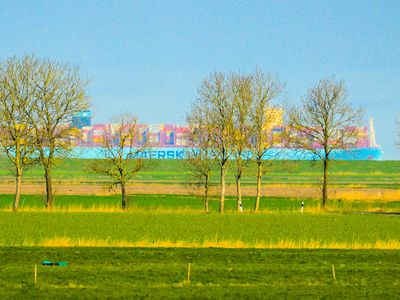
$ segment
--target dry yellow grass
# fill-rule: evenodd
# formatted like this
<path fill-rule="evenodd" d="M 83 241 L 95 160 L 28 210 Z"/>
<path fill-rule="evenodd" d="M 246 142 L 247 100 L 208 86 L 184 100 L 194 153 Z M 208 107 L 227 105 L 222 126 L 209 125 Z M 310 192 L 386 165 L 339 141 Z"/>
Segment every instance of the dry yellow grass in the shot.
<path fill-rule="evenodd" d="M 389 201 L 396 200 L 400 200 L 400 191 L 392 190 L 384 188 L 377 188 L 369 187 L 362 181 L 357 184 L 349 185 L 345 187 L 336 187 L 332 185 L 330 190 L 330 194 L 332 198 L 355 200 L 387 199 Z M 321 192 L 318 184 L 314 183 L 298 183 L 290 184 L 290 182 L 274 183 L 269 184 L 266 182 L 262 188 L 262 194 L 277 197 L 314 198 L 320 196 Z M 71 184 L 60 180 L 57 184 L 56 194 L 61 195 L 87 195 L 88 193 L 101 196 L 117 194 L 118 190 L 111 191 L 102 184 L 89 184 L 86 182 Z M 142 182 L 127 187 L 127 192 L 134 194 L 188 194 L 189 192 L 186 186 L 182 184 L 172 182 L 171 184 L 154 184 Z M 42 184 L 35 184 L 25 183 L 22 187 L 22 193 L 27 195 L 35 194 L 44 195 L 45 192 Z M 0 194 L 13 194 L 16 188 L 12 182 L 2 182 L 0 185 Z M 249 186 L 245 185 L 242 187 L 244 195 L 255 196 L 256 190 L 254 186 Z M 234 184 L 227 185 L 227 195 L 236 195 L 236 188 Z M 212 193 L 218 193 L 217 186 L 212 189 Z M 195 190 L 195 194 L 203 192 L 200 190 Z M 382 182 L 377 182 L 384 184 L 389 182 Z"/>
<path fill-rule="evenodd" d="M 338 190 L 331 194 L 332 199 L 339 199 L 352 201 L 356 200 L 363 201 L 370 201 L 377 200 L 390 202 L 400 200 L 400 190 L 379 190 L 356 189 L 352 190 Z"/>
<path fill-rule="evenodd" d="M 247 243 L 239 240 L 235 241 L 224 240 L 218 241 L 207 240 L 202 242 L 192 241 L 194 242 L 182 241 L 172 241 L 164 240 L 152 242 L 145 240 L 133 242 L 128 241 L 98 240 L 81 240 L 83 239 L 74 240 L 68 237 L 53 237 L 55 238 L 46 239 L 40 242 L 33 242 L 25 241 L 22 246 L 58 247 L 123 247 L 146 248 L 219 248 L 242 249 L 246 248 L 269 249 L 381 249 L 400 250 L 400 241 L 395 240 L 381 241 L 377 241 L 373 243 L 351 242 L 332 242 L 328 243 L 315 240 L 305 240 L 301 241 L 285 240 L 280 240 L 276 242 L 265 243 L 267 242 Z"/>
<path fill-rule="evenodd" d="M 94 205 L 89 207 L 85 207 L 80 205 L 69 205 L 71 206 L 60 207 L 56 207 L 50 210 L 44 207 L 30 206 L 21 207 L 18 211 L 21 212 L 39 212 L 50 213 L 54 212 L 73 213 L 133 213 L 145 213 L 174 214 L 204 214 L 204 210 L 190 207 L 177 207 L 173 208 L 157 207 L 153 207 L 149 208 L 145 207 L 131 207 L 127 210 L 124 210 L 118 206 L 112 206 Z M 304 209 L 304 213 L 314 214 L 337 213 L 349 213 L 357 211 L 353 208 L 351 200 L 340 205 L 336 202 L 328 202 L 324 211 L 321 209 L 320 205 L 314 206 L 306 206 Z M 278 208 L 276 209 L 262 208 L 256 214 L 295 214 L 300 213 L 300 208 L 284 210 Z M 382 212 L 382 209 L 378 207 L 373 207 L 373 202 L 368 204 L 364 204 L 361 210 L 363 212 Z M 11 207 L 9 207 L 0 209 L 0 211 L 14 213 Z M 240 214 L 254 214 L 253 210 L 246 210 Z M 386 209 L 383 211 L 388 212 L 397 211 L 395 208 L 393 209 Z M 224 214 L 237 213 L 236 211 L 228 211 Z"/>
<path fill-rule="evenodd" d="M 77 205 L 73 204 L 75 205 L 71 205 L 60 207 L 53 207 L 51 210 L 46 208 L 43 206 L 28 206 L 20 207 L 18 211 L 21 212 L 68 212 L 74 213 L 85 212 L 96 212 L 109 213 L 122 212 L 126 213 L 133 212 L 148 212 L 167 213 L 165 214 L 174 213 L 202 213 L 205 211 L 202 209 L 198 209 L 189 207 L 185 207 L 167 208 L 161 206 L 148 208 L 149 207 L 138 207 L 132 206 L 127 210 L 123 210 L 120 206 L 114 205 L 94 205 L 87 207 L 81 205 Z M 6 208 L 0 209 L 0 211 L 9 212 L 14 212 L 10 206 Z"/>
<path fill-rule="evenodd" d="M 105 205 L 94 205 L 89 207 L 85 207 L 81 205 L 67 205 L 69 206 L 59 207 L 53 207 L 51 210 L 46 208 L 43 206 L 37 207 L 39 206 L 27 206 L 21 207 L 17 210 L 20 212 L 123 212 L 123 211 L 119 206 Z M 0 210 L 2 211 L 6 211 L 11 212 L 13 211 L 11 207 L 10 207 Z"/>

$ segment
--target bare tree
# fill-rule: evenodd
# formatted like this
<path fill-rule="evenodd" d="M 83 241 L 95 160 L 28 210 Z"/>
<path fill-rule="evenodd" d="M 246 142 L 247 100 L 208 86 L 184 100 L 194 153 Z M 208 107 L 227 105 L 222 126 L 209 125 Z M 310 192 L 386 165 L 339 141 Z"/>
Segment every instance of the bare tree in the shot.
<path fill-rule="evenodd" d="M 229 85 L 229 78 L 221 73 L 216 73 L 211 75 L 203 81 L 201 86 L 198 91 L 198 98 L 195 104 L 206 111 L 209 117 L 207 124 L 210 128 L 210 138 L 212 146 L 211 148 L 213 157 L 215 158 L 220 170 L 220 195 L 219 212 L 224 213 L 225 193 L 225 181 L 230 159 L 232 155 L 233 131 L 233 126 L 232 122 L 233 118 L 233 109 L 231 93 Z"/>
<path fill-rule="evenodd" d="M 98 174 L 102 174 L 110 177 L 112 181 L 110 189 L 119 185 L 121 189 L 121 203 L 122 209 L 126 209 L 128 205 L 126 195 L 126 186 L 129 181 L 133 179 L 136 174 L 144 168 L 144 160 L 140 157 L 146 146 L 145 144 L 138 144 L 139 132 L 139 128 L 137 124 L 137 118 L 126 113 L 111 120 L 111 125 L 107 127 L 103 135 L 102 146 L 102 153 L 105 158 L 93 162 L 93 163 L 90 167 L 90 171 Z"/>
<path fill-rule="evenodd" d="M 249 150 L 250 146 L 251 124 L 252 90 L 252 75 L 246 75 L 232 74 L 230 80 L 230 84 L 232 92 L 233 118 L 233 141 L 232 145 L 233 151 L 233 155 L 236 165 L 235 179 L 236 183 L 236 189 L 237 211 L 242 212 L 242 204 L 241 181 L 242 176 L 250 161 L 251 156 Z"/>
<path fill-rule="evenodd" d="M 253 77 L 252 83 L 251 124 L 251 131 L 249 148 L 252 154 L 252 160 L 257 164 L 257 191 L 254 209 L 256 213 L 259 209 L 261 194 L 261 189 L 262 177 L 267 167 L 271 166 L 270 161 L 274 159 L 279 153 L 275 147 L 277 146 L 281 146 L 281 139 L 273 136 L 272 128 L 276 125 L 280 125 L 281 122 L 280 111 L 272 102 L 282 91 L 284 86 L 278 79 L 271 75 L 266 75 L 259 71 L 257 71 Z"/>
<path fill-rule="evenodd" d="M 346 101 L 347 91 L 343 81 L 335 81 L 334 78 L 327 78 L 322 80 L 309 90 L 306 98 L 304 99 L 301 107 L 291 109 L 289 116 L 289 127 L 292 145 L 296 148 L 309 151 L 316 158 L 322 161 L 323 165 L 322 204 L 324 210 L 328 197 L 328 177 L 329 163 L 336 149 L 348 149 L 354 146 L 356 138 L 357 131 L 355 126 L 361 123 L 362 110 L 353 108 L 350 103 Z"/>
<path fill-rule="evenodd" d="M 21 58 L 13 57 L 0 63 L 0 142 L 2 147 L 15 168 L 16 184 L 13 205 L 13 210 L 17 211 L 19 207 L 23 172 L 29 166 L 37 162 L 37 157 L 35 156 L 36 146 L 34 142 L 34 131 L 32 125 L 29 121 L 28 116 L 32 108 L 34 90 L 33 79 L 35 74 L 37 63 L 32 57 L 27 57 Z"/>
<path fill-rule="evenodd" d="M 62 64 L 48 60 L 38 62 L 35 72 L 34 82 L 35 86 L 35 100 L 33 104 L 33 113 L 30 113 L 31 122 L 34 126 L 35 130 L 35 141 L 38 147 L 38 152 L 40 160 L 45 172 L 46 192 L 46 196 L 45 207 L 52 208 L 54 199 L 53 195 L 52 180 L 52 170 L 55 161 L 55 157 L 63 156 L 71 147 L 69 140 L 72 133 L 70 125 L 73 115 L 89 107 L 89 102 L 85 92 L 88 81 L 81 78 L 78 68 L 72 68 L 67 65 Z"/>
<path fill-rule="evenodd" d="M 186 164 L 190 167 L 189 182 L 192 185 L 201 186 L 204 190 L 204 195 L 203 199 L 205 212 L 209 214 L 209 203 L 212 172 L 216 162 L 212 149 L 212 135 L 208 111 L 197 105 L 199 103 L 193 103 L 191 111 L 187 117 L 187 122 L 189 126 L 190 132 L 189 138 L 190 142 L 190 146 L 187 151 L 187 155 Z"/>

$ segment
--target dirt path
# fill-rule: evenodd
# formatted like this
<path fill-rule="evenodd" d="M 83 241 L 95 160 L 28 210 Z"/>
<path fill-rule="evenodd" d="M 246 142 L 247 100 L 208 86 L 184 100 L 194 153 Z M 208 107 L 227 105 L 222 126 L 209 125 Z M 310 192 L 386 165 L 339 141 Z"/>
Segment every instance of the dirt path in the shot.
<path fill-rule="evenodd" d="M 355 200 L 372 200 L 377 199 L 391 201 L 400 200 L 400 191 L 387 189 L 365 188 L 330 188 L 330 194 L 331 198 L 335 198 Z M 320 191 L 317 187 L 305 186 L 286 186 L 281 184 L 279 185 L 264 185 L 262 188 L 262 195 L 276 197 L 292 197 L 297 198 L 310 197 L 315 198 L 320 196 Z M 200 190 L 189 189 L 183 185 L 175 184 L 162 185 L 158 184 L 149 184 L 139 183 L 127 187 L 127 192 L 133 194 L 189 194 L 193 193 L 200 194 Z M 54 191 L 55 195 L 110 195 L 119 193 L 118 189 L 110 191 L 107 186 L 98 185 L 78 184 L 74 185 L 70 184 L 54 185 Z M 44 185 L 38 184 L 25 184 L 22 188 L 22 194 L 32 194 L 45 195 Z M 11 184 L 0 184 L 0 194 L 13 194 L 15 186 Z M 255 196 L 256 190 L 254 186 L 243 186 L 242 191 L 243 195 L 250 196 Z M 235 195 L 236 189 L 234 184 L 227 186 L 227 195 Z M 218 196 L 218 188 L 213 188 L 212 193 Z"/>

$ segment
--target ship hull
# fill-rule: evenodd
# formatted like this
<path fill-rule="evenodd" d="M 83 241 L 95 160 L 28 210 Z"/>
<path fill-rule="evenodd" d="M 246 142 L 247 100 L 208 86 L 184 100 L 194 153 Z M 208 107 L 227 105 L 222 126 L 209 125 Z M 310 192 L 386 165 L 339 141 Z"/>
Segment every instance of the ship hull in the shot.
<path fill-rule="evenodd" d="M 331 159 L 336 160 L 380 160 L 382 157 L 382 150 L 379 148 L 354 148 L 352 149 L 338 149 L 332 152 Z M 187 148 L 181 147 L 167 147 L 163 148 L 154 148 L 140 152 L 137 157 L 139 158 L 152 159 L 185 159 Z M 309 151 L 289 149 L 283 149 L 277 148 L 269 150 L 264 157 L 264 159 L 295 160 L 318 160 L 318 156 Z M 98 159 L 104 157 L 101 147 L 75 147 L 72 151 L 71 156 L 76 158 L 89 159 Z"/>

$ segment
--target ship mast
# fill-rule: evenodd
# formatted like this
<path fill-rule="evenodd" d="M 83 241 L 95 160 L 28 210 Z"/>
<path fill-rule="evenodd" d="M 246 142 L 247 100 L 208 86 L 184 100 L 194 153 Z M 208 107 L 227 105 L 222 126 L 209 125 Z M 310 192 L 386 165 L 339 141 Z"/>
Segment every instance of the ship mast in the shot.
<path fill-rule="evenodd" d="M 370 138 L 370 147 L 375 148 L 377 148 L 375 132 L 373 118 L 371 117 L 369 122 Z"/>

